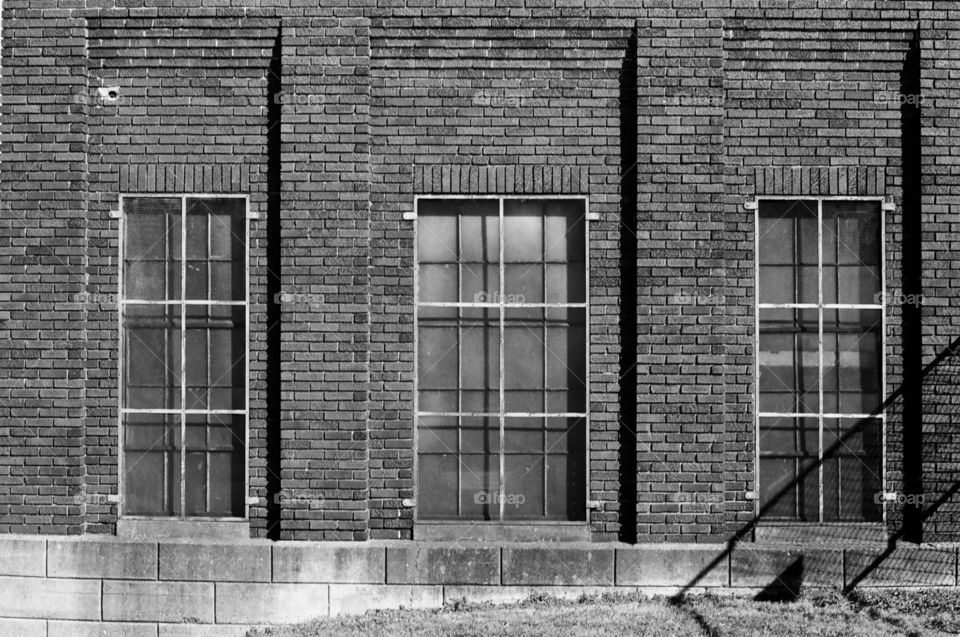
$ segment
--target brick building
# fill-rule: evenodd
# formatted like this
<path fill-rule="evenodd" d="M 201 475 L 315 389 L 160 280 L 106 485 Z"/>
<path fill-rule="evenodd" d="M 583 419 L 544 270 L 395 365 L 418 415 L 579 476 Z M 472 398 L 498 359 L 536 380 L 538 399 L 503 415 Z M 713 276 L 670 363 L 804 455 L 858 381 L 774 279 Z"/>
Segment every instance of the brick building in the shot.
<path fill-rule="evenodd" d="M 0 532 L 19 535 L 186 536 L 350 541 L 476 539 L 698 544 L 788 538 L 954 542 L 960 539 L 960 435 L 956 425 L 960 267 L 955 234 L 960 222 L 960 1 L 707 0 L 426 2 L 141 2 L 8 0 L 4 2 L 0 246 Z"/>

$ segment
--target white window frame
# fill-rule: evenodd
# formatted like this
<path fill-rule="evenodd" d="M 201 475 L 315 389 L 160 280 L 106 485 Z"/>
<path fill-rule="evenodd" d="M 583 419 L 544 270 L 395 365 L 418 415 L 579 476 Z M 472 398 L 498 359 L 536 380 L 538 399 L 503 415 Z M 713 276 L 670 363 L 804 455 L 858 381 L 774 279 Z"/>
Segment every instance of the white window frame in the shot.
<path fill-rule="evenodd" d="M 117 309 L 118 331 L 118 392 L 117 403 L 118 453 L 118 517 L 129 520 L 148 520 L 209 522 L 249 520 L 249 454 L 250 347 L 250 202 L 249 195 L 197 193 L 123 193 L 119 199 L 119 251 Z M 125 199 L 180 198 L 181 258 L 186 260 L 186 223 L 187 201 L 191 199 L 241 199 L 244 203 L 244 295 L 243 301 L 201 300 L 186 300 L 185 266 L 180 268 L 181 300 L 130 300 L 130 305 L 181 305 L 180 371 L 181 385 L 180 409 L 128 409 L 124 406 L 125 394 L 124 359 L 125 354 L 124 317 L 127 301 L 124 290 L 126 231 Z M 188 414 L 231 414 L 244 416 L 244 455 L 243 516 L 188 516 L 183 509 L 178 516 L 142 515 L 124 515 L 124 417 L 125 413 L 179 414 L 181 425 L 181 446 L 186 442 L 182 429 Z M 187 305 L 243 306 L 245 319 L 244 336 L 245 367 L 244 372 L 244 410 L 206 410 L 186 409 L 185 362 L 186 321 L 185 312 Z M 180 498 L 185 498 L 185 473 L 186 453 L 180 452 Z"/>
<path fill-rule="evenodd" d="M 823 424 L 825 419 L 834 418 L 879 420 L 881 428 L 880 486 L 882 495 L 886 490 L 887 462 L 887 425 L 885 401 L 887 394 L 887 328 L 886 307 L 887 295 L 886 222 L 887 204 L 882 196 L 825 196 L 771 195 L 757 197 L 746 205 L 754 210 L 754 408 L 754 437 L 755 517 L 762 525 L 811 525 L 822 526 L 860 524 L 865 522 L 838 521 L 824 522 L 823 457 Z M 773 412 L 761 412 L 759 408 L 760 390 L 760 311 L 764 309 L 799 309 L 818 310 L 818 388 L 819 394 L 817 471 L 818 475 L 819 521 L 807 521 L 782 519 L 768 520 L 761 518 L 760 485 L 760 417 L 813 417 L 809 414 Z M 824 347 L 823 311 L 827 309 L 850 309 L 879 310 L 881 314 L 881 344 L 879 412 L 874 414 L 843 414 L 825 413 L 823 397 Z M 760 283 L 760 206 L 765 201 L 817 201 L 818 275 L 818 303 L 761 303 L 759 299 Z M 823 205 L 824 201 L 863 201 L 876 202 L 880 219 L 879 239 L 880 243 L 880 292 L 882 304 L 823 304 Z M 878 524 L 887 522 L 886 498 L 880 497 L 881 521 L 865 524 Z"/>
<path fill-rule="evenodd" d="M 414 300 L 413 309 L 413 368 L 414 464 L 413 468 L 415 501 L 414 522 L 434 524 L 460 524 L 501 525 L 505 524 L 582 526 L 590 523 L 590 380 L 590 344 L 591 340 L 590 301 L 590 221 L 594 220 L 589 207 L 589 198 L 584 195 L 549 195 L 519 194 L 473 195 L 441 194 L 441 195 L 414 195 L 413 271 Z M 499 517 L 494 520 L 475 520 L 459 519 L 443 520 L 419 518 L 419 420 L 421 416 L 461 416 L 461 412 L 419 412 L 419 311 L 420 307 L 447 307 L 499 309 L 499 413 L 495 415 L 499 420 L 500 433 L 499 452 Z M 504 327 L 506 310 L 514 308 L 568 308 L 584 310 L 585 412 L 550 413 L 504 412 Z M 517 520 L 505 519 L 504 474 L 504 420 L 511 417 L 532 417 L 583 418 L 585 430 L 584 452 L 585 482 L 585 521 L 574 521 L 531 519 Z M 504 200 L 559 200 L 584 202 L 584 303 L 505 303 L 504 288 Z M 498 268 L 500 293 L 498 303 L 456 302 L 420 302 L 419 297 L 419 254 L 418 245 L 419 229 L 418 216 L 420 200 L 497 200 L 499 209 L 499 249 Z M 460 462 L 458 458 L 458 476 L 460 471 Z M 548 498 L 545 489 L 544 502 Z M 458 482 L 458 502 L 460 486 Z"/>

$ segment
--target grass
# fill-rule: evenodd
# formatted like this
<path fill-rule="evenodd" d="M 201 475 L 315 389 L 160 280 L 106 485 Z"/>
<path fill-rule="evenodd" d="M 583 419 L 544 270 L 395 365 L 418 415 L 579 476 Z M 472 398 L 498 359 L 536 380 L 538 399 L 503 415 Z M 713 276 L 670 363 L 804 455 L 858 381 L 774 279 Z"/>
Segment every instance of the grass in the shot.
<path fill-rule="evenodd" d="M 250 637 L 300 637 L 380 635 L 420 637 L 502 635 L 522 637 L 547 634 L 553 637 L 607 637 L 611 635 L 689 636 L 752 636 L 799 637 L 809 635 L 867 637 L 960 634 L 960 593 L 953 590 L 935 589 L 915 591 L 896 590 L 857 592 L 844 596 L 837 592 L 821 590 L 804 591 L 795 601 L 779 602 L 707 595 L 675 599 L 611 594 L 568 601 L 534 597 L 518 604 L 504 605 L 454 603 L 437 610 L 389 610 L 369 612 L 363 615 L 329 618 L 296 625 L 261 628 L 250 631 Z"/>

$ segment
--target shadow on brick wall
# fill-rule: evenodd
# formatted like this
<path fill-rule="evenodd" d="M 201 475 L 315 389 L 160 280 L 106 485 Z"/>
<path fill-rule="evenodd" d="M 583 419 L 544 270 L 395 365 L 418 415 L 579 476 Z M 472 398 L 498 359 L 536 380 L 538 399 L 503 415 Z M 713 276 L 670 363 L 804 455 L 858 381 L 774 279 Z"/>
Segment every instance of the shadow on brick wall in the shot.
<path fill-rule="evenodd" d="M 281 536 L 281 504 L 279 495 L 281 491 L 282 368 L 281 363 L 283 323 L 281 306 L 282 258 L 281 246 L 282 234 L 281 222 L 282 146 L 282 106 L 280 98 L 282 87 L 282 26 L 277 32 L 272 52 L 267 80 L 268 92 L 266 143 L 267 149 L 267 180 L 268 190 L 266 232 L 267 279 L 266 283 L 267 297 L 266 372 L 267 383 L 266 400 L 266 530 L 268 539 L 279 540 Z"/>
<path fill-rule="evenodd" d="M 619 79 L 621 217 L 619 226 L 620 258 L 619 268 L 621 301 L 619 323 L 620 336 L 618 461 L 620 486 L 619 507 L 619 541 L 636 544 L 637 538 L 637 362 L 638 347 L 637 314 L 637 254 L 638 246 L 637 229 L 638 93 L 637 29 L 634 25 L 628 38 Z"/>

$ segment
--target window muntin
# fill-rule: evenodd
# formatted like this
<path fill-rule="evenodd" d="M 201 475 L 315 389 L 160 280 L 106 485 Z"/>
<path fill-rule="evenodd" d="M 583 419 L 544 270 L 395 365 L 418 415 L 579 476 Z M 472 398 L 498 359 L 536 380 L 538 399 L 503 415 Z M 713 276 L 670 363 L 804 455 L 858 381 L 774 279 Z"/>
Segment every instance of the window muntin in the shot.
<path fill-rule="evenodd" d="M 879 521 L 883 513 L 875 494 L 882 491 L 884 416 L 881 406 L 883 393 L 883 329 L 882 210 L 878 200 L 760 200 L 757 217 L 757 458 L 761 517 L 808 522 Z"/>
<path fill-rule="evenodd" d="M 121 458 L 123 493 L 122 514 L 126 516 L 232 518 L 245 517 L 247 421 L 247 201 L 245 197 L 216 196 L 127 196 L 122 197 L 123 221 L 123 256 L 119 307 L 121 338 Z"/>
<path fill-rule="evenodd" d="M 586 202 L 582 199 L 419 198 L 417 204 L 417 273 L 416 278 L 418 519 L 488 521 L 511 520 L 583 521 L 586 509 L 587 387 Z"/>

